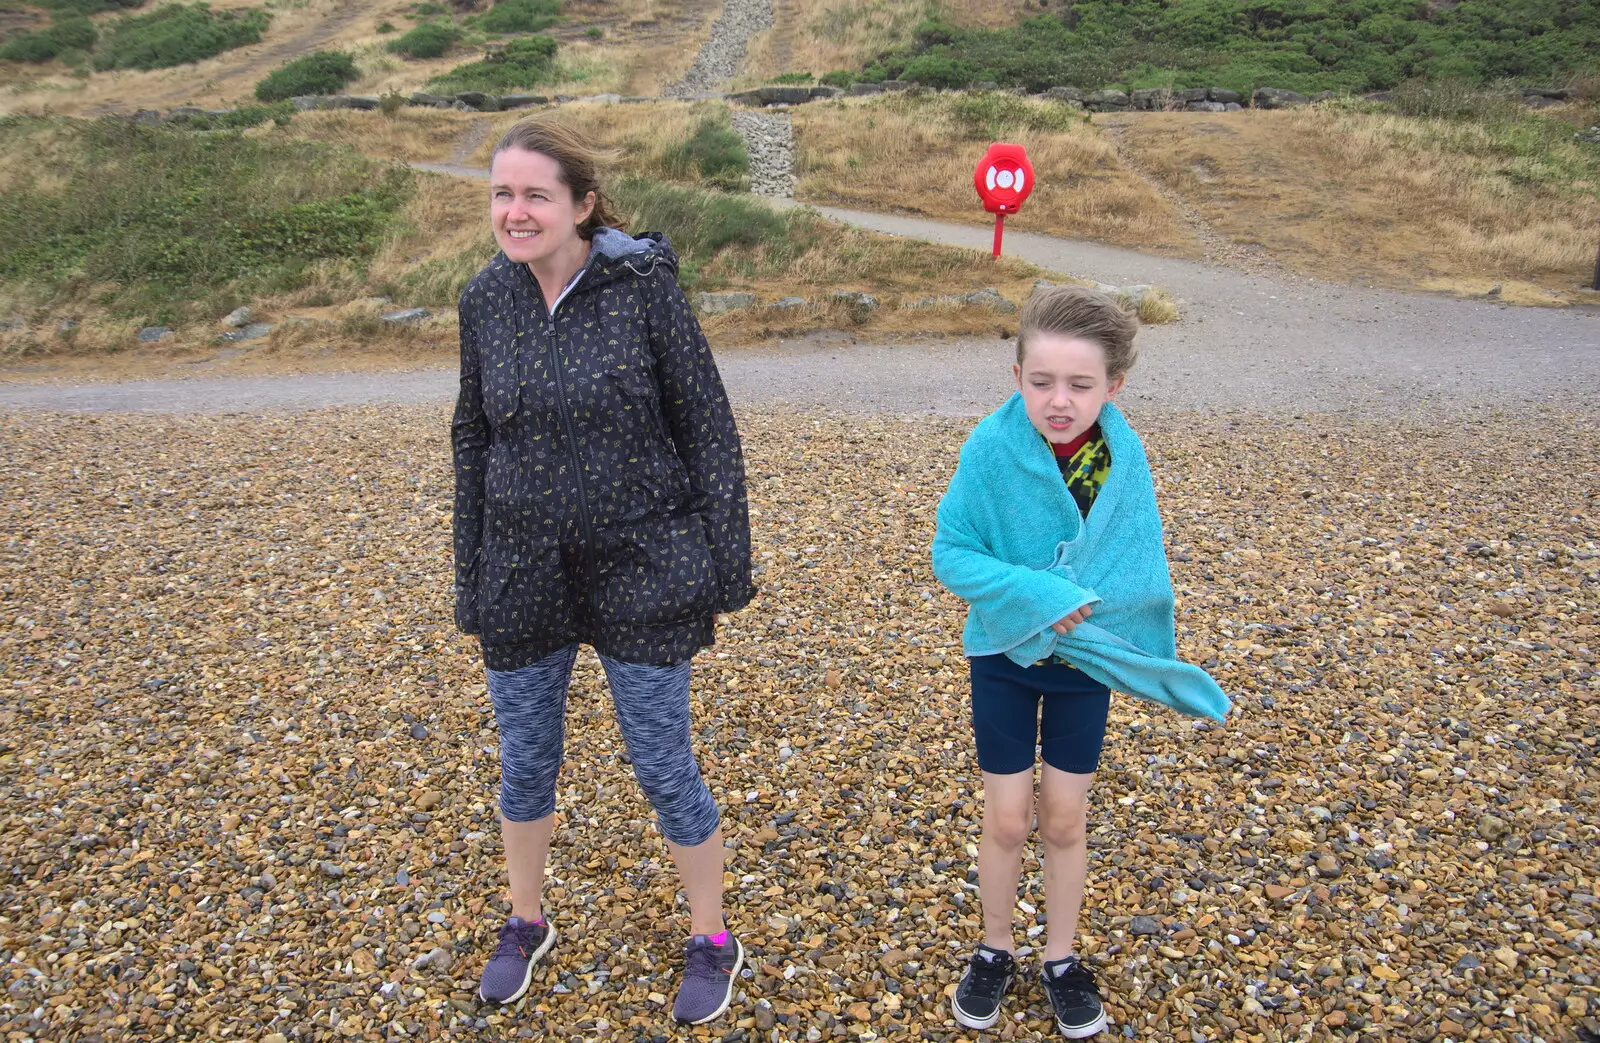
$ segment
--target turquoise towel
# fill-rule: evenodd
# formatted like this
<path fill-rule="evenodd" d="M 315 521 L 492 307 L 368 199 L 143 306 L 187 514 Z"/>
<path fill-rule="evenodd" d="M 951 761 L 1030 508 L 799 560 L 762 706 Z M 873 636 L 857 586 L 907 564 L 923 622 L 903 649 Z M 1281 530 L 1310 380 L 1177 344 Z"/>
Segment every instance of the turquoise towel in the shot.
<path fill-rule="evenodd" d="M 938 580 L 970 605 L 963 640 L 966 656 L 1003 654 L 1025 667 L 1057 654 L 1111 688 L 1197 716 L 1222 720 L 1231 703 L 1208 673 L 1176 659 L 1174 600 L 1151 473 L 1141 441 L 1116 406 L 1107 402 L 1098 418 L 1113 459 L 1109 474 L 1086 519 L 1081 516 L 1050 449 L 1028 419 L 1020 392 L 978 424 L 961 450 L 958 467 L 939 508 L 932 563 Z M 1085 605 L 1093 605 L 1093 616 L 1064 637 L 1051 625 Z"/>

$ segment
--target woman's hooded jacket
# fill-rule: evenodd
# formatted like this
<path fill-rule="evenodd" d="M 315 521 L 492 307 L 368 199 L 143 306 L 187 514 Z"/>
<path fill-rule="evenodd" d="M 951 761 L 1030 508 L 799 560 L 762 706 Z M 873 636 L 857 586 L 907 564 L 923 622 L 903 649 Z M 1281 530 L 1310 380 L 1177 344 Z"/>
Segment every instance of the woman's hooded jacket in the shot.
<path fill-rule="evenodd" d="M 588 643 L 610 658 L 645 664 L 681 663 L 714 640 L 715 615 L 740 609 L 753 598 L 745 477 L 739 436 L 712 354 L 676 280 L 677 258 L 664 236 L 654 233 L 638 238 L 604 227 L 596 232 L 589 260 L 551 310 L 527 267 L 500 254 L 468 284 L 460 303 L 460 391 L 452 425 L 456 488 L 454 515 L 456 625 L 480 636 L 488 669 L 517 670 L 575 641 Z"/>

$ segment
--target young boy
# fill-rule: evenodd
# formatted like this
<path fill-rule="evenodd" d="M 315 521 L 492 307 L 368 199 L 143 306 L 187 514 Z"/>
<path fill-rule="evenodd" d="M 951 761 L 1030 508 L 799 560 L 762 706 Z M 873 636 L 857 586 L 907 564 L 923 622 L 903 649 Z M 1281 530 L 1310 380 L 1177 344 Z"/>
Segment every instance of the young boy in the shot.
<path fill-rule="evenodd" d="M 1112 403 L 1135 359 L 1137 320 L 1104 293 L 1063 286 L 1034 294 L 1023 310 L 1013 371 L 1019 391 L 970 435 L 939 513 L 932 558 L 937 578 L 971 606 L 963 637 L 971 673 L 973 726 L 985 794 L 978 864 L 985 932 L 953 999 L 954 1016 L 965 1027 L 993 1027 L 1017 972 L 1011 923 L 1024 846 L 1033 826 L 1035 748 L 1042 754 L 1038 815 L 1049 921 L 1042 976 L 1061 1033 L 1072 1040 L 1093 1036 L 1108 1024 L 1094 976 L 1074 950 L 1085 884 L 1087 797 L 1104 740 L 1111 687 L 1220 720 L 1229 702 L 1202 670 L 1176 662 L 1172 593 L 1147 459 L 1136 435 Z"/>

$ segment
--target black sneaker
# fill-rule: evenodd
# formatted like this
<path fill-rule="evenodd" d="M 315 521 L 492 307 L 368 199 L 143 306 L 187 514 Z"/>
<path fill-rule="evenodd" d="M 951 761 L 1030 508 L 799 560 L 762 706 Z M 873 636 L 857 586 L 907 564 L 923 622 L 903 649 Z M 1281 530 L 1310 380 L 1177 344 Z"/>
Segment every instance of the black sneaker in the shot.
<path fill-rule="evenodd" d="M 1011 953 L 980 944 L 958 986 L 952 1001 L 953 1012 L 957 1021 L 964 1026 L 975 1029 L 989 1029 L 999 1020 L 1001 1002 L 1016 976 L 1016 963 Z"/>
<path fill-rule="evenodd" d="M 1091 1037 L 1106 1028 L 1107 1022 L 1099 994 L 1091 971 L 1077 956 L 1071 956 L 1044 964 L 1043 983 L 1052 1005 L 1058 1028 L 1067 1039 L 1080 1039 Z"/>

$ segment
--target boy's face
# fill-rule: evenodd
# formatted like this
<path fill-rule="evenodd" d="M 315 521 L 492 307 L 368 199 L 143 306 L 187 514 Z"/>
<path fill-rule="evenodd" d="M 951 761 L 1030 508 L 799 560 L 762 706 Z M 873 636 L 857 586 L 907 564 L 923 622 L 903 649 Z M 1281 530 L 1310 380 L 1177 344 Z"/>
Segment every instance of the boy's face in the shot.
<path fill-rule="evenodd" d="M 1040 433 L 1052 443 L 1068 443 L 1091 428 L 1098 419 L 1101 409 L 1122 387 L 1123 378 L 1108 379 L 1104 349 L 1097 342 L 1053 334 L 1037 333 L 1029 337 L 1024 361 L 1013 368 L 1029 419 Z"/>

